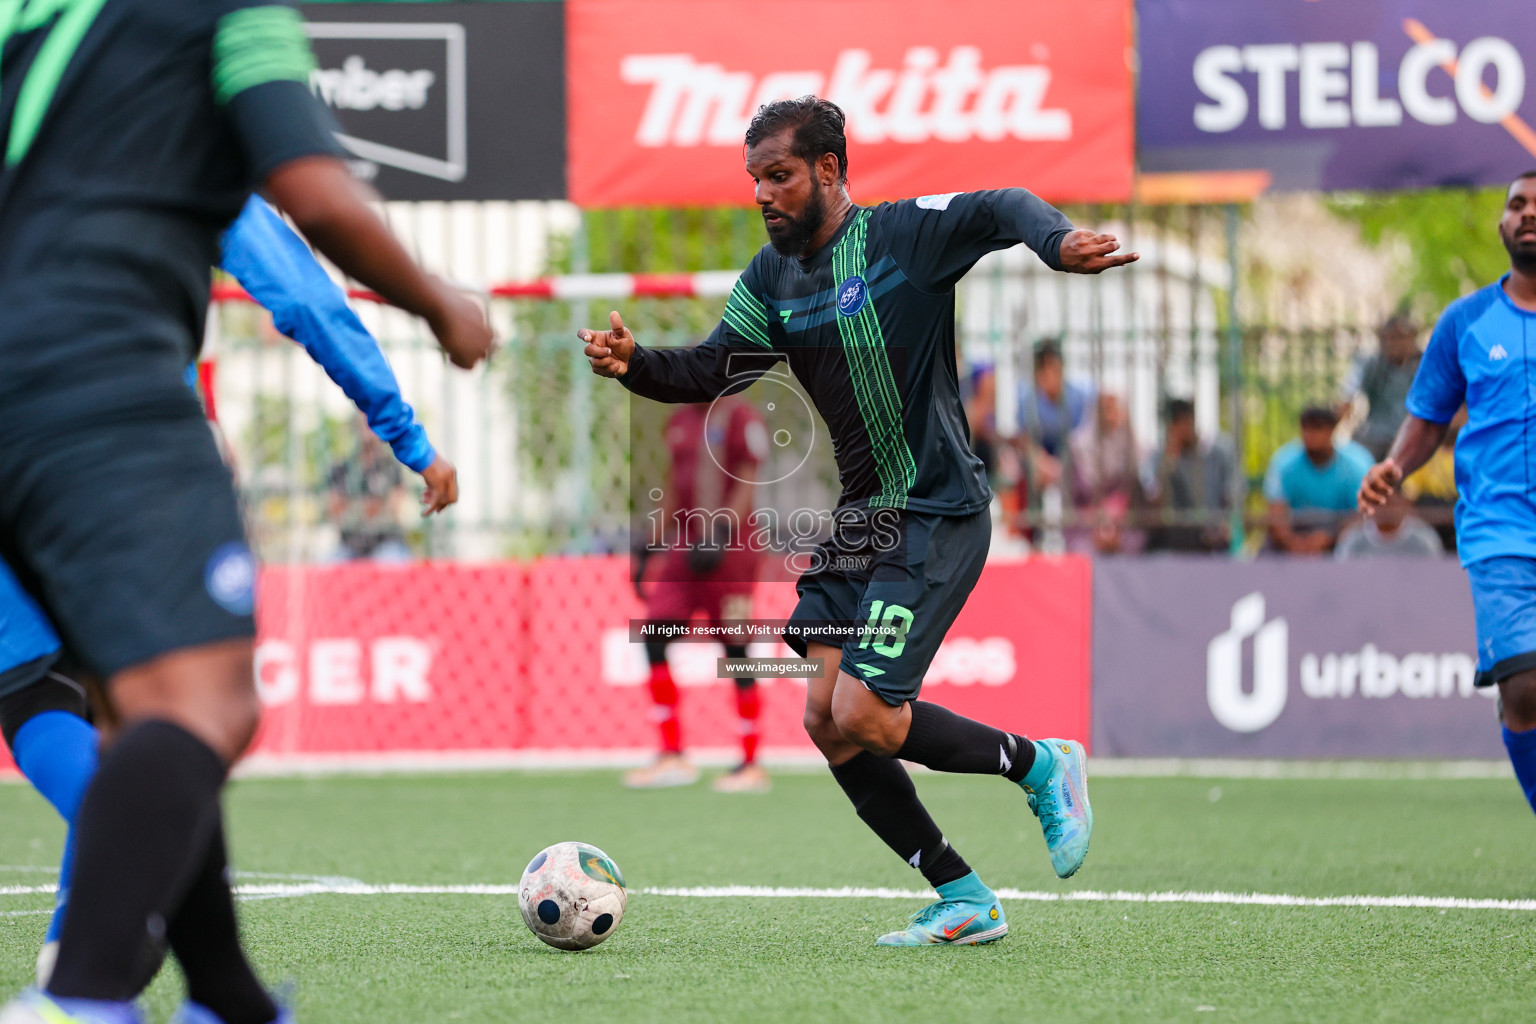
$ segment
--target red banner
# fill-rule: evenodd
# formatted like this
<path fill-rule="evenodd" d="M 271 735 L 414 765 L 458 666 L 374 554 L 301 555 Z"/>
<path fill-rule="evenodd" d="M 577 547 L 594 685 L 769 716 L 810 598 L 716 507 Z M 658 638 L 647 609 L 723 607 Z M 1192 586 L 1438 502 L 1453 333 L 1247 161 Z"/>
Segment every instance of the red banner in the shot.
<path fill-rule="evenodd" d="M 475 567 L 449 565 L 297 567 L 266 567 L 261 580 L 256 672 L 265 714 L 253 753 L 273 761 L 316 756 L 507 753 L 525 751 L 588 754 L 651 750 L 655 743 L 643 647 L 629 641 L 628 620 L 644 615 L 628 581 L 628 559 L 606 556 Z M 1000 727 L 1037 736 L 1089 736 L 1090 562 L 1066 557 L 988 566 L 924 680 L 924 697 Z M 668 650 L 675 678 L 684 691 L 681 712 L 684 740 L 693 749 L 735 750 L 737 731 L 731 681 L 716 678 L 717 645 L 675 642 Z M 762 742 L 769 750 L 813 752 L 802 726 L 805 684 L 800 680 L 763 680 Z M 758 588 L 754 618 L 788 618 L 796 599 L 793 583 L 764 583 Z M 753 647 L 753 655 L 790 656 L 781 643 Z"/>
<path fill-rule="evenodd" d="M 813 92 L 839 104 L 847 112 L 850 190 L 858 202 L 1021 185 L 1053 201 L 1123 201 L 1130 197 L 1133 161 L 1130 0 L 953 0 L 938 6 L 924 0 L 781 0 L 770 9 L 736 0 L 567 0 L 568 189 L 571 200 L 582 205 L 745 205 L 751 201 L 752 183 L 742 167 L 743 132 L 758 104 Z"/>

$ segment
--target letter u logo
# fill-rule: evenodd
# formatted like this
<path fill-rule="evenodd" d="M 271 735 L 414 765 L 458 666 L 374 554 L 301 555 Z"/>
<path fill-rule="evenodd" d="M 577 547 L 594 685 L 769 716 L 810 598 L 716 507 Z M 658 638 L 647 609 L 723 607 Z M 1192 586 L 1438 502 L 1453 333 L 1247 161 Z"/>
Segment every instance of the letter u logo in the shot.
<path fill-rule="evenodd" d="M 1265 601 L 1262 593 L 1255 592 L 1238 600 L 1232 607 L 1230 628 L 1209 642 L 1207 654 L 1207 697 L 1212 714 L 1225 728 L 1244 733 L 1262 730 L 1274 722 L 1282 712 L 1287 699 L 1288 623 L 1282 618 L 1265 623 Z M 1252 692 L 1243 691 L 1242 646 L 1250 636 L 1254 639 L 1254 677 Z"/>

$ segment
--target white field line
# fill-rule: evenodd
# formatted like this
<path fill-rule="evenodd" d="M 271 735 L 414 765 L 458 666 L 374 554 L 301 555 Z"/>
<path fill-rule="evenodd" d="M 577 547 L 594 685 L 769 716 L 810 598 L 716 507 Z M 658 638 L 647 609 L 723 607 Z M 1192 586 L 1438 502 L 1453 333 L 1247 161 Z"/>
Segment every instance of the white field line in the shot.
<path fill-rule="evenodd" d="M 1199 892 L 1147 892 L 1080 890 L 1053 892 L 999 888 L 996 895 L 1005 900 L 1056 903 L 1086 902 L 1099 903 L 1183 904 L 1301 907 L 1335 907 L 1536 912 L 1536 899 L 1476 899 L 1449 897 L 1355 895 L 1316 897 L 1279 894 L 1213 891 Z M 385 895 L 443 895 L 514 896 L 519 891 L 517 885 L 497 884 L 445 885 L 371 884 L 345 881 L 298 884 L 246 884 L 237 886 L 237 895 L 249 899 L 293 898 L 316 895 L 380 896 Z M 814 888 L 743 886 L 677 888 L 645 888 L 636 890 L 639 894 L 667 898 L 761 898 L 926 900 L 933 897 L 932 891 L 870 887 Z M 52 895 L 54 886 L 2 886 L 0 895 Z"/>

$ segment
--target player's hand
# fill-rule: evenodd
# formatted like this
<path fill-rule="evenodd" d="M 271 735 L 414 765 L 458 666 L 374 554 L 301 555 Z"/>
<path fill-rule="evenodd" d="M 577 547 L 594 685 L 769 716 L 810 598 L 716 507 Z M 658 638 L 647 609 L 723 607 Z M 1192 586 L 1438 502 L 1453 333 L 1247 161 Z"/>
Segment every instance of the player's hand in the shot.
<path fill-rule="evenodd" d="M 1125 265 L 1139 260 L 1139 252 L 1119 253 L 1119 241 L 1111 234 L 1100 234 L 1084 229 L 1077 229 L 1065 236 L 1061 243 L 1059 256 L 1063 271 L 1073 273 L 1096 274 L 1108 269 Z"/>
<path fill-rule="evenodd" d="M 458 486 L 456 469 L 453 464 L 441 455 L 437 455 L 432 463 L 421 472 L 421 476 L 427 487 L 421 496 L 422 514 L 424 518 L 439 512 L 456 503 L 458 499 Z"/>
<path fill-rule="evenodd" d="M 435 283 L 438 293 L 438 309 L 428 318 L 428 322 L 441 347 L 453 364 L 464 369 L 473 368 L 478 362 L 489 357 L 494 347 L 494 335 L 480 306 L 445 281 L 436 278 Z"/>
<path fill-rule="evenodd" d="M 1357 498 L 1358 507 L 1363 515 L 1370 516 L 1385 502 L 1401 483 L 1403 476 L 1402 470 L 1393 459 L 1388 458 L 1372 467 L 1365 476 L 1360 487 Z"/>
<path fill-rule="evenodd" d="M 589 359 L 594 373 L 611 378 L 623 376 L 628 370 L 629 361 L 635 349 L 635 340 L 629 329 L 625 327 L 618 312 L 614 311 L 609 314 L 610 329 L 606 331 L 582 329 L 577 332 L 578 338 L 586 343 L 584 353 Z"/>

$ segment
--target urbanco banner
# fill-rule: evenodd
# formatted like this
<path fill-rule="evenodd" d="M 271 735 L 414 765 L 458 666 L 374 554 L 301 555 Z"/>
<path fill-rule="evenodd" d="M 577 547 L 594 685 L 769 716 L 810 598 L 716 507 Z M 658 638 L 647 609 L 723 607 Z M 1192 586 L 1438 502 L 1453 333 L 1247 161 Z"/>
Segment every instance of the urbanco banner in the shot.
<path fill-rule="evenodd" d="M 770 100 L 816 93 L 839 104 L 847 114 L 850 189 L 857 203 L 997 187 L 1024 186 L 1053 201 L 1115 201 L 1130 196 L 1133 152 L 1128 0 L 1083 0 L 1067 5 L 1040 0 L 956 0 L 940 5 L 914 0 L 782 0 L 769 9 L 739 0 L 570 0 L 567 5 L 570 199 L 582 205 L 747 205 L 753 185 L 743 166 L 743 134 L 756 107 Z"/>
<path fill-rule="evenodd" d="M 1239 4 L 1226 0 L 1140 0 L 1138 12 L 1140 66 L 1138 132 L 1140 168 L 1147 173 L 1266 169 L 1279 189 L 1377 189 L 1506 183 L 1536 162 L 1536 94 L 1527 87 L 1528 71 L 1536 57 L 1536 25 L 1526 0 L 1271 0 Z"/>
<path fill-rule="evenodd" d="M 1094 579 L 1094 753 L 1111 756 L 1330 758 L 1498 758 L 1503 755 L 1493 689 L 1475 689 L 1476 643 L 1469 587 L 1464 574 L 1452 558 L 1332 562 L 1276 559 L 1245 562 L 1192 558 L 1098 561 Z"/>
<path fill-rule="evenodd" d="M 335 114 L 355 172 L 393 200 L 500 200 L 565 198 L 565 132 L 563 4 L 539 1 L 515 3 L 352 3 L 304 4 L 302 9 L 319 67 L 311 75 L 311 90 Z"/>

